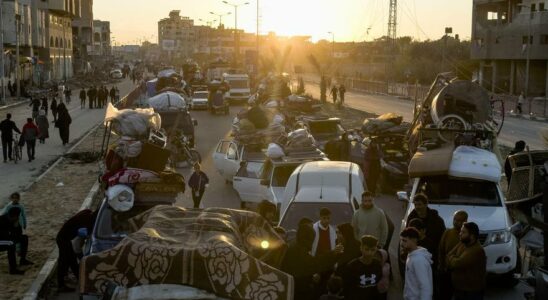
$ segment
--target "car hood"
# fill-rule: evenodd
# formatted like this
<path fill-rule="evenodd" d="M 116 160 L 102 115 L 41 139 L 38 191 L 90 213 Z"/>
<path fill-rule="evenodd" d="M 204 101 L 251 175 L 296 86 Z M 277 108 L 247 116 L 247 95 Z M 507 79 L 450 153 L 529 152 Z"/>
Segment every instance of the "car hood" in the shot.
<path fill-rule="evenodd" d="M 460 210 L 466 211 L 469 215 L 468 221 L 476 223 L 481 231 L 489 231 L 505 229 L 509 228 L 510 224 L 506 208 L 503 206 L 498 207 L 488 206 L 490 207 L 482 206 L 469 206 L 447 205 L 438 205 L 430 204 L 429 207 L 438 211 L 438 213 L 444 221 L 447 228 L 452 228 L 453 226 L 452 221 L 454 212 Z"/>

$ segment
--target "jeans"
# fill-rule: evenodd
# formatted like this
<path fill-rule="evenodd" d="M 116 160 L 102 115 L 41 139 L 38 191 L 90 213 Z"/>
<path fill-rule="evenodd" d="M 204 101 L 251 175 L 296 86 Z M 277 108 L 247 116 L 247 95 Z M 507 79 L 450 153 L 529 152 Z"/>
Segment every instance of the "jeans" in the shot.
<path fill-rule="evenodd" d="M 27 147 L 27 151 L 28 159 L 30 160 L 34 159 L 35 155 L 35 153 L 36 139 L 32 140 L 27 140 L 26 143 Z"/>
<path fill-rule="evenodd" d="M 21 261 L 25 261 L 28 248 L 28 237 L 25 235 L 20 235 L 15 237 L 12 241 L 14 245 L 7 246 L 9 245 L 4 245 L 0 246 L 0 251 L 8 251 L 8 257 L 9 269 L 11 273 L 17 269 L 16 258 L 16 244 L 20 244 L 20 252 Z"/>
<path fill-rule="evenodd" d="M 79 276 L 79 266 L 76 255 L 74 252 L 71 241 L 64 241 L 56 240 L 59 252 L 57 275 L 58 286 L 61 287 L 65 286 L 64 277 L 68 274 L 69 267 L 77 279 Z"/>
<path fill-rule="evenodd" d="M 192 189 L 192 196 L 193 200 L 194 208 L 199 208 L 203 194 L 204 194 L 204 190 L 200 190 L 200 191 Z"/>
<path fill-rule="evenodd" d="M 10 160 L 12 157 L 12 147 L 13 139 L 11 138 L 6 138 L 2 137 L 1 140 L 2 144 L 2 148 L 4 161 L 5 161 L 9 158 Z"/>

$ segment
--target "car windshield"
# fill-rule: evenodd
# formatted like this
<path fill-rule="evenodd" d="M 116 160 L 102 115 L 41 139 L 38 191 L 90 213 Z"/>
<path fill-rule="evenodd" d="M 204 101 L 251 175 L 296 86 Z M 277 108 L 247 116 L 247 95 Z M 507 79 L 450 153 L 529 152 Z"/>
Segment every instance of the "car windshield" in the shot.
<path fill-rule="evenodd" d="M 207 99 L 208 95 L 208 93 L 206 92 L 195 92 L 193 95 L 194 98 Z"/>
<path fill-rule="evenodd" d="M 309 124 L 309 128 L 312 135 L 334 135 L 339 134 L 339 124 L 336 122 L 310 122 Z"/>
<path fill-rule="evenodd" d="M 496 183 L 478 180 L 452 178 L 447 176 L 433 176 L 421 178 L 419 185 L 419 191 L 427 195 L 430 204 L 453 205 L 495 206 L 502 206 Z"/>
<path fill-rule="evenodd" d="M 153 207 L 155 205 L 138 205 L 140 206 L 135 206 L 126 212 L 118 212 L 113 209 L 109 206 L 100 213 L 98 217 L 97 224 L 96 238 L 101 239 L 121 239 L 128 235 L 128 234 L 132 232 L 128 220 L 137 215 Z"/>
<path fill-rule="evenodd" d="M 232 80 L 228 80 L 230 88 L 233 89 L 244 89 L 248 88 L 248 81 L 246 80 L 234 80 L 230 79 Z"/>
<path fill-rule="evenodd" d="M 297 229 L 299 221 L 303 218 L 306 217 L 312 220 L 319 220 L 319 212 L 320 208 L 325 207 L 331 211 L 331 224 L 335 226 L 341 224 L 351 222 L 354 212 L 350 204 L 351 203 L 314 203 L 292 202 L 289 206 L 284 215 L 280 225 L 287 230 L 293 230 Z"/>
<path fill-rule="evenodd" d="M 274 169 L 272 179 L 271 186 L 276 187 L 285 187 L 290 176 L 293 172 L 298 166 L 299 165 L 287 165 L 285 166 L 279 166 Z"/>

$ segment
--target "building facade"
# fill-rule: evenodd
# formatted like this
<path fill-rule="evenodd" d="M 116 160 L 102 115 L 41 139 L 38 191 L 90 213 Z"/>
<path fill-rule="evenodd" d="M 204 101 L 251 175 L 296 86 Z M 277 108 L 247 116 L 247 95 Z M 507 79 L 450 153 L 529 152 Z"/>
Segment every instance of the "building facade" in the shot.
<path fill-rule="evenodd" d="M 72 24 L 72 35 L 74 59 L 74 69 L 75 73 L 85 72 L 88 71 L 89 61 L 90 60 L 89 55 L 93 47 L 93 0 L 81 0 L 76 6 L 76 10 L 80 12 L 80 16 L 73 19 Z"/>
<path fill-rule="evenodd" d="M 174 10 L 169 13 L 169 18 L 162 19 L 158 23 L 158 43 L 163 51 L 169 58 L 174 59 L 188 58 L 192 56 L 196 50 L 197 46 L 197 36 L 193 20 L 187 17 L 180 16 L 180 10 Z"/>
<path fill-rule="evenodd" d="M 473 0 L 472 42 L 471 58 L 480 61 L 479 77 L 481 85 L 496 93 L 503 93 L 518 94 L 522 92 L 526 93 L 528 97 L 548 96 L 548 0 Z M 527 61 L 529 61 L 529 71 L 527 75 Z"/>
<path fill-rule="evenodd" d="M 97 20 L 93 20 L 93 45 L 92 50 L 89 54 L 96 57 L 107 57 L 111 55 L 111 41 L 110 22 L 106 21 Z"/>

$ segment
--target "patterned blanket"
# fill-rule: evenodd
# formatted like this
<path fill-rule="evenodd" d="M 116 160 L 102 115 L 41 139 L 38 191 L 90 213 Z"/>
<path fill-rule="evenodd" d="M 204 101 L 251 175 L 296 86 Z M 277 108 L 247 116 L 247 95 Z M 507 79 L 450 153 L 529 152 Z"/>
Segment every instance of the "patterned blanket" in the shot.
<path fill-rule="evenodd" d="M 175 284 L 188 285 L 214 293 L 219 296 L 234 299 L 293 299 L 294 280 L 291 276 L 277 269 L 286 250 L 287 246 L 268 223 L 256 213 L 231 209 L 213 208 L 198 210 L 161 205 L 132 218 L 129 222 L 134 231 L 112 249 L 83 258 L 80 268 L 80 293 L 102 295 L 109 281 L 121 286 L 128 287 L 150 284 Z"/>

